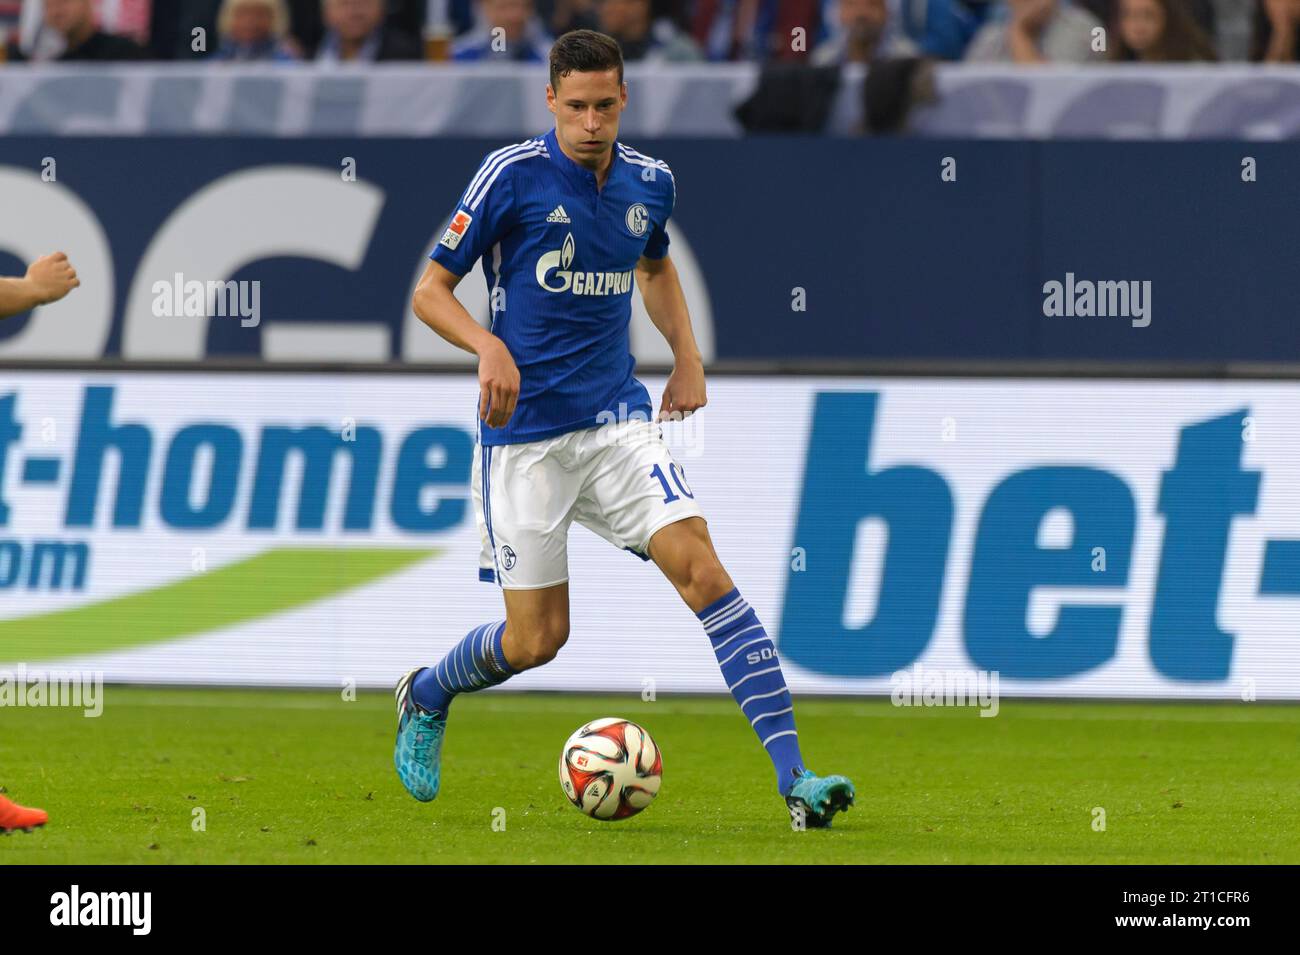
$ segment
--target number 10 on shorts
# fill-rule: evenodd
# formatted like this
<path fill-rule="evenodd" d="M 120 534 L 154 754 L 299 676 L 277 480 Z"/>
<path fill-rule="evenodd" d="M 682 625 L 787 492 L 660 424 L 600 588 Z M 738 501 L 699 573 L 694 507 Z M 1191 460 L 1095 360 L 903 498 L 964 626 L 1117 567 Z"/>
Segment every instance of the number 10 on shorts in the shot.
<path fill-rule="evenodd" d="M 680 499 L 679 495 L 673 492 L 660 464 L 655 464 L 650 472 L 651 478 L 658 480 L 665 494 L 664 503 L 669 504 Z M 669 471 L 676 486 L 683 496 L 693 500 L 694 496 L 685 481 L 684 470 L 676 462 L 672 462 L 669 467 Z"/>

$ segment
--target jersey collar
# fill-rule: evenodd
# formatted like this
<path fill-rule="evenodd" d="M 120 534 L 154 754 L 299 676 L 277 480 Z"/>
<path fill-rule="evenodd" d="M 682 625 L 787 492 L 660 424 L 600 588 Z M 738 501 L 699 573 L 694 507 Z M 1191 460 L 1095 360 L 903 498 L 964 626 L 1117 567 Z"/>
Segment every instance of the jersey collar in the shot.
<path fill-rule="evenodd" d="M 596 178 L 594 173 L 572 159 L 564 153 L 558 142 L 555 129 L 553 126 L 544 138 L 550 159 L 559 166 L 567 174 L 585 184 L 595 192 L 596 186 Z M 621 164 L 618 154 L 619 143 L 615 141 L 610 169 L 602 193 L 607 190 L 613 182 Z"/>

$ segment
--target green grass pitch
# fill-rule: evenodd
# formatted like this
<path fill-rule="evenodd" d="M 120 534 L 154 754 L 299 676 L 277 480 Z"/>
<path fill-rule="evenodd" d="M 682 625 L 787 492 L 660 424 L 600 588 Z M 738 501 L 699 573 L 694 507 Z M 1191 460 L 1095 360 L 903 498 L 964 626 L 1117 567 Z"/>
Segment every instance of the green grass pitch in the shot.
<path fill-rule="evenodd" d="M 445 747 L 442 795 L 433 804 L 417 804 L 402 791 L 391 764 L 395 716 L 390 694 L 364 693 L 353 703 L 332 692 L 131 688 L 109 686 L 102 718 L 87 719 L 73 709 L 0 710 L 0 782 L 17 801 L 49 810 L 47 829 L 0 839 L 0 863 L 577 863 L 606 862 L 813 863 L 1300 863 L 1295 753 L 1300 740 L 1300 707 L 1262 704 L 1141 704 L 1003 700 L 995 719 L 966 708 L 894 708 L 888 700 L 795 699 L 804 756 L 817 771 L 846 773 L 857 783 L 858 803 L 828 831 L 793 832 L 759 744 L 729 698 L 555 695 L 486 692 L 456 701 Z M 639 721 L 663 748 L 665 772 L 661 796 L 640 816 L 614 824 L 591 821 L 566 803 L 555 775 L 560 744 L 582 722 L 611 714 Z M 1095 808 L 1105 809 L 1105 831 L 1094 829 Z M 196 808 L 204 811 L 206 831 L 195 831 Z"/>

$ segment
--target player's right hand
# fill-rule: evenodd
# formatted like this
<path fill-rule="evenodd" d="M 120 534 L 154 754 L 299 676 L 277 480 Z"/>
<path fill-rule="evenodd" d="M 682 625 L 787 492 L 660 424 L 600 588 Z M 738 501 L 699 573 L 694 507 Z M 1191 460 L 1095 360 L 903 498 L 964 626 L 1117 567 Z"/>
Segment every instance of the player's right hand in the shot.
<path fill-rule="evenodd" d="M 479 418 L 492 428 L 502 428 L 509 420 L 515 409 L 520 388 L 520 373 L 507 348 L 497 339 L 497 343 L 480 353 L 479 364 L 480 393 Z"/>
<path fill-rule="evenodd" d="M 38 304 L 42 305 L 51 303 L 63 298 L 74 288 L 78 287 L 80 283 L 75 271 L 64 252 L 57 252 L 39 258 L 32 262 L 26 271 L 25 279 L 32 288 Z"/>

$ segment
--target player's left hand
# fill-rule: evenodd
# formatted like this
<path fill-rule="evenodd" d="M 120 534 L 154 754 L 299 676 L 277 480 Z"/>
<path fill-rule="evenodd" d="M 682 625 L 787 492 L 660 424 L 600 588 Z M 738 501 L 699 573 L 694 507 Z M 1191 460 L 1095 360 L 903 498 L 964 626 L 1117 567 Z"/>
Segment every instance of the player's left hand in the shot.
<path fill-rule="evenodd" d="M 685 363 L 677 363 L 667 382 L 656 421 L 679 420 L 690 415 L 707 404 L 704 370 L 701 360 L 696 359 Z"/>

